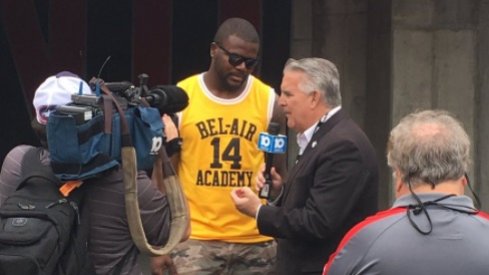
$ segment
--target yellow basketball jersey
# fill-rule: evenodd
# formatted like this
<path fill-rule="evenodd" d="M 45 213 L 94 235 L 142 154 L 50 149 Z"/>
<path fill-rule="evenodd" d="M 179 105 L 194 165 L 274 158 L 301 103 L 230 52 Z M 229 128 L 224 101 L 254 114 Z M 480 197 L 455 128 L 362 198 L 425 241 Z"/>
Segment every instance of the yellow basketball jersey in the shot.
<path fill-rule="evenodd" d="M 179 87 L 183 88 L 189 96 L 189 106 L 179 114 L 179 130 L 183 141 L 178 174 L 189 203 L 191 222 L 191 234 L 190 238 L 202 240 L 217 240 L 240 243 L 253 243 L 272 239 L 258 234 L 255 220 L 240 213 L 236 210 L 229 193 L 233 188 L 246 186 L 255 191 L 255 177 L 260 166 L 264 161 L 264 154 L 257 149 L 258 134 L 266 130 L 272 115 L 275 96 L 274 90 L 250 74 L 245 89 L 241 95 L 233 99 L 224 99 L 214 96 L 207 88 L 203 80 L 203 74 L 198 74 L 190 77 L 178 83 Z"/>

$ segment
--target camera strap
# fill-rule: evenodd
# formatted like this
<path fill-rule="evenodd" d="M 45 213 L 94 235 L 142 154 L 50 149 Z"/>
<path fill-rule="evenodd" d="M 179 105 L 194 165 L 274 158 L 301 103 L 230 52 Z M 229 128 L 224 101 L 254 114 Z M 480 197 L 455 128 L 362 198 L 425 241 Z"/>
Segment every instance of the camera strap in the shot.
<path fill-rule="evenodd" d="M 136 152 L 131 140 L 127 120 L 122 109 L 110 90 L 102 83 L 101 88 L 104 94 L 104 107 L 107 112 L 112 112 L 112 103 L 121 117 L 121 134 L 122 142 L 121 151 L 121 158 L 123 173 L 123 180 L 125 188 L 125 195 L 126 213 L 132 239 L 140 251 L 153 256 L 167 255 L 177 244 L 186 238 L 189 221 L 188 206 L 178 178 L 164 147 L 160 148 L 158 156 L 154 159 L 152 180 L 156 181 L 157 185 L 160 190 L 165 190 L 171 213 L 170 232 L 167 242 L 164 246 L 160 247 L 154 246 L 148 243 L 143 227 L 141 218 L 137 192 L 137 167 Z M 105 125 L 107 128 L 107 121 Z"/>

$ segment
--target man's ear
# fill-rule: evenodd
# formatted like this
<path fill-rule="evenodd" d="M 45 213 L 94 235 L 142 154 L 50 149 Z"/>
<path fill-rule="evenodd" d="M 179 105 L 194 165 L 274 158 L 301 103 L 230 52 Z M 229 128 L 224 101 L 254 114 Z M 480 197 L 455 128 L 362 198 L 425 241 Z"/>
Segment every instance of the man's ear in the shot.
<path fill-rule="evenodd" d="M 469 182 L 468 175 L 466 174 L 461 178 L 461 182 L 464 188 L 466 186 L 470 183 Z"/>
<path fill-rule="evenodd" d="M 312 108 L 316 107 L 319 103 L 321 99 L 321 96 L 319 91 L 313 91 L 310 93 L 311 99 L 311 108 Z"/>
<path fill-rule="evenodd" d="M 213 41 L 210 45 L 210 55 L 211 59 L 214 58 L 215 54 L 216 50 L 217 52 L 217 48 L 218 48 L 216 43 L 214 42 Z"/>
<path fill-rule="evenodd" d="M 404 186 L 405 185 L 402 179 L 402 175 L 399 169 L 396 168 L 394 171 L 394 187 L 396 194 L 397 194 L 401 193 Z"/>
<path fill-rule="evenodd" d="M 47 148 L 48 148 L 47 142 L 47 138 L 46 127 L 45 125 L 39 123 L 35 117 L 31 120 L 31 126 L 34 132 L 38 138 L 42 147 Z"/>

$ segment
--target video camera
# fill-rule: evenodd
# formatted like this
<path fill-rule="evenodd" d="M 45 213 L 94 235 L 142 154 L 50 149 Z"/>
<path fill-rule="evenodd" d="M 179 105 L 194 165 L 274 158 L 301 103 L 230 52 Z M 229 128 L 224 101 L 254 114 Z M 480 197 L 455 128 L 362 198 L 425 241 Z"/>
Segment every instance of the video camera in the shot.
<path fill-rule="evenodd" d="M 93 78 L 88 82 L 94 94 L 82 94 L 81 89 L 78 94 L 72 95 L 72 102 L 65 105 L 58 106 L 55 112 L 50 114 L 47 125 L 47 140 L 51 155 L 51 165 L 57 176 L 64 180 L 79 179 L 91 177 L 101 172 L 116 166 L 121 162 L 121 148 L 134 147 L 137 159 L 137 169 L 146 170 L 153 168 L 153 159 L 164 144 L 167 150 L 163 124 L 161 118 L 162 114 L 170 114 L 183 110 L 188 104 L 188 96 L 184 90 L 175 86 L 161 85 L 151 89 L 147 88 L 148 75 L 143 74 L 139 76 L 140 82 L 139 86 L 135 86 L 128 82 L 105 83 L 99 78 Z"/>

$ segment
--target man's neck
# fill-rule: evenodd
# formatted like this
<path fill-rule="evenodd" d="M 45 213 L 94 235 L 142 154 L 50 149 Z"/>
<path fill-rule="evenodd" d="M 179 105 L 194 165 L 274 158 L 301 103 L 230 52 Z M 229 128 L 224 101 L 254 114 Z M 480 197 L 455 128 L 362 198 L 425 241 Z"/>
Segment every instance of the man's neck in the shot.
<path fill-rule="evenodd" d="M 205 72 L 203 76 L 204 83 L 209 91 L 215 96 L 221 98 L 226 99 L 230 99 L 238 97 L 243 92 L 245 87 L 246 87 L 246 82 L 243 83 L 239 88 L 235 89 L 231 89 L 228 87 L 223 87 L 223 86 L 220 81 L 216 74 L 209 70 L 209 71 Z"/>
<path fill-rule="evenodd" d="M 433 189 L 432 184 L 426 183 L 414 185 L 412 189 L 414 193 L 441 193 L 459 195 L 464 195 L 464 187 L 465 185 L 462 179 L 452 180 L 442 182 L 435 185 Z M 409 194 L 410 192 L 407 184 L 402 184 L 404 185 L 401 192 L 399 192 L 399 197 L 406 194 Z"/>

